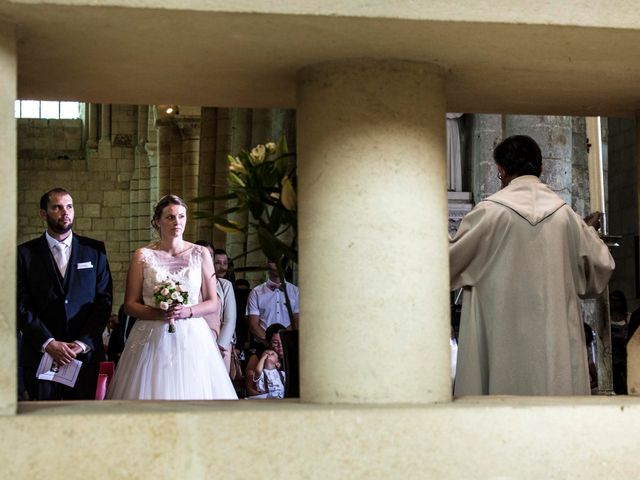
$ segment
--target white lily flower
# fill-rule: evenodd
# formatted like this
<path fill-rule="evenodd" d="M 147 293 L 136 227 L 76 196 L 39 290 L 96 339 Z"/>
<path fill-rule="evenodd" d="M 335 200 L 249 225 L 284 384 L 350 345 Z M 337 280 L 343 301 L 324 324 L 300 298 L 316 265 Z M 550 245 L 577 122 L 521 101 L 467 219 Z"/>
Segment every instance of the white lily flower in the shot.
<path fill-rule="evenodd" d="M 246 173 L 246 169 L 245 169 L 244 165 L 238 157 L 233 157 L 229 156 L 229 170 L 238 173 Z"/>
<path fill-rule="evenodd" d="M 251 150 L 250 155 L 254 165 L 258 165 L 262 163 L 265 159 L 266 151 L 265 145 L 259 144 Z"/>

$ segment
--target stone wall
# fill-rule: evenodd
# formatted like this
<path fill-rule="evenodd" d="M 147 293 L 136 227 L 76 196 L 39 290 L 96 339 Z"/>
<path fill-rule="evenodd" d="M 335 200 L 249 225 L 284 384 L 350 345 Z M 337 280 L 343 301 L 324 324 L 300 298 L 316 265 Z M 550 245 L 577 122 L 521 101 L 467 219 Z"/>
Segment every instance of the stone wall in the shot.
<path fill-rule="evenodd" d="M 586 133 L 586 122 L 584 117 L 573 117 L 572 128 L 571 174 L 572 178 L 571 187 L 571 192 L 572 206 L 577 213 L 583 217 L 590 213 L 590 197 L 589 182 L 588 159 L 588 153 L 586 147 L 587 142 Z"/>
<path fill-rule="evenodd" d="M 18 119 L 18 244 L 44 233 L 45 226 L 38 216 L 40 195 L 52 188 L 63 187 L 70 191 L 74 199 L 75 211 L 74 232 L 91 237 L 105 242 L 114 282 L 114 308 L 122 302 L 126 275 L 131 252 L 130 235 L 130 182 L 134 166 L 134 153 L 136 130 L 136 106 L 114 105 L 111 109 L 111 131 L 109 139 L 102 138 L 98 148 L 84 148 L 82 135 L 83 129 L 82 120 L 60 120 Z"/>

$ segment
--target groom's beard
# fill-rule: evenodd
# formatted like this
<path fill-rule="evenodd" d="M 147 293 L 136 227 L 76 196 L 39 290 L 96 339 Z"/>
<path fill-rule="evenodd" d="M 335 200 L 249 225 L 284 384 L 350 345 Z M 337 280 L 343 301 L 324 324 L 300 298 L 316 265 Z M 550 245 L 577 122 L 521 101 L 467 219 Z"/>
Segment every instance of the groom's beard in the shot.
<path fill-rule="evenodd" d="M 73 225 L 73 220 L 66 225 L 65 225 L 63 217 L 56 221 L 48 215 L 46 217 L 47 224 L 50 229 L 57 234 L 63 234 L 68 232 L 72 229 Z"/>

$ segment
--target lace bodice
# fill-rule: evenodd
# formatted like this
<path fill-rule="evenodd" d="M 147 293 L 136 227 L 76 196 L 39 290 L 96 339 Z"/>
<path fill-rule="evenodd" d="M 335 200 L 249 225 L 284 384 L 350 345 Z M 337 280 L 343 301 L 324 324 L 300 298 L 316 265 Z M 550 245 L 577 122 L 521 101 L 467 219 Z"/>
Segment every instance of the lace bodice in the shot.
<path fill-rule="evenodd" d="M 203 247 L 195 244 L 192 248 L 176 256 L 171 256 L 163 251 L 148 247 L 141 248 L 141 260 L 143 264 L 143 299 L 145 305 L 157 307 L 153 295 L 154 287 L 164 281 L 171 280 L 179 283 L 188 290 L 188 298 L 187 305 L 198 303 L 202 280 L 202 266 Z"/>

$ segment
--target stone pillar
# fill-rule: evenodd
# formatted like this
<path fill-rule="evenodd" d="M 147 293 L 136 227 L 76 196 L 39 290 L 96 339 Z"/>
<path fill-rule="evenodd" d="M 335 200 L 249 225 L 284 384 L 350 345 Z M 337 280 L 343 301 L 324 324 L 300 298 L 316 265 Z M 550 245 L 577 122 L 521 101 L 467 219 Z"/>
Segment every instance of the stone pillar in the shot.
<path fill-rule="evenodd" d="M 182 149 L 182 139 L 178 129 L 175 125 L 171 132 L 170 155 L 170 189 L 169 193 L 183 197 L 182 186 L 182 172 L 183 168 Z"/>
<path fill-rule="evenodd" d="M 583 217 L 590 213 L 589 173 L 588 163 L 588 156 L 586 148 L 587 142 L 585 117 L 572 117 L 572 207 L 577 213 Z"/>
<path fill-rule="evenodd" d="M 105 154 L 103 155 L 110 155 L 111 143 L 110 133 L 111 131 L 111 104 L 102 104 L 100 111 L 100 131 L 99 150 Z"/>
<path fill-rule="evenodd" d="M 138 105 L 137 112 L 137 145 L 143 148 L 146 144 L 148 139 L 148 124 L 149 114 L 149 109 L 148 105 Z"/>
<path fill-rule="evenodd" d="M 493 149 L 503 139 L 502 124 L 502 116 L 495 114 L 477 114 L 473 116 L 471 131 L 470 145 L 471 165 L 471 181 L 474 203 L 477 203 L 500 189 L 500 182 L 497 177 L 498 171 L 493 158 Z"/>
<path fill-rule="evenodd" d="M 253 109 L 252 113 L 251 132 L 251 145 L 252 147 L 258 144 L 264 144 L 269 141 L 276 140 L 271 138 L 272 126 L 271 110 L 267 109 Z"/>
<path fill-rule="evenodd" d="M 191 200 L 198 196 L 198 178 L 200 139 L 200 119 L 190 118 L 189 120 L 179 123 L 179 128 L 181 135 L 182 157 L 182 197 L 194 210 L 198 205 L 191 204 Z M 193 217 L 187 223 L 185 234 L 186 238 L 190 241 L 196 241 L 197 229 L 197 223 Z"/>
<path fill-rule="evenodd" d="M 147 211 L 150 216 L 152 211 L 152 207 L 159 199 L 160 184 L 158 158 L 159 136 L 159 128 L 156 124 L 157 120 L 157 108 L 154 106 L 149 106 L 148 114 L 147 133 L 148 141 L 145 146 L 149 170 L 149 203 L 147 206 Z M 147 222 L 147 228 L 150 228 L 149 224 Z M 149 230 L 150 234 L 153 231 Z"/>
<path fill-rule="evenodd" d="M 636 212 L 637 214 L 637 222 L 634 228 L 635 232 L 640 232 L 640 111 L 637 111 L 635 117 L 635 140 L 636 176 L 636 180 L 635 184 L 636 190 L 636 199 L 635 197 L 637 208 Z"/>
<path fill-rule="evenodd" d="M 309 402 L 334 403 L 427 403 L 451 400 L 449 336 L 450 332 L 449 301 L 445 132 L 445 102 L 442 77 L 436 68 L 424 63 L 352 59 L 306 67 L 298 75 L 299 238 L 301 287 L 300 354 L 301 400 Z"/>
<path fill-rule="evenodd" d="M 220 109 L 218 112 L 217 129 L 218 127 L 215 172 L 214 182 L 216 186 L 215 195 L 225 194 L 226 190 L 228 167 L 227 154 L 235 155 L 243 149 L 251 149 L 252 109 Z M 233 258 L 246 250 L 247 242 L 247 235 L 235 234 L 227 235 L 223 232 L 214 229 L 213 240 L 216 247 L 223 246 Z M 247 212 L 232 214 L 229 218 L 243 225 L 247 224 Z M 265 275 L 256 275 L 246 274 L 245 278 L 249 279 L 253 286 Z M 236 267 L 248 265 L 244 257 L 235 262 Z M 225 202 L 216 202 L 216 208 L 226 208 Z"/>
<path fill-rule="evenodd" d="M 136 134 L 137 140 L 134 155 L 135 168 L 133 174 L 130 184 L 130 203 L 131 221 L 130 240 L 134 245 L 140 241 L 146 239 L 146 228 L 148 224 L 148 208 L 142 200 L 146 196 L 141 194 L 145 191 L 148 196 L 149 184 L 149 173 L 148 156 L 146 148 L 148 133 L 148 116 L 149 107 L 146 105 L 138 105 L 137 110 L 137 125 Z"/>
<path fill-rule="evenodd" d="M 629 395 L 640 395 L 640 329 L 638 329 L 630 340 L 627 345 L 627 386 Z M 635 185 L 635 199 L 637 207 L 635 231 L 640 232 L 640 147 L 640 117 L 640 111 L 635 114 L 635 162 L 636 166 Z M 634 241 L 638 241 L 637 235 Z"/>
<path fill-rule="evenodd" d="M 171 147 L 173 126 L 171 121 L 157 119 L 157 140 L 158 146 L 157 151 L 158 193 L 159 198 L 170 193 L 171 167 Z"/>
<path fill-rule="evenodd" d="M 14 105 L 17 95 L 17 52 L 15 31 L 11 25 L 0 22 L 0 153 L 3 160 L 3 173 L 0 177 L 0 187 L 5 195 L 8 211 L 17 211 L 17 169 L 16 120 L 14 114 Z M 3 363 L 0 369 L 0 415 L 13 415 L 16 410 L 16 338 L 12 332 L 16 332 L 16 297 L 15 293 L 17 220 L 6 222 L 0 232 L 0 244 L 3 254 L 0 260 L 0 269 L 3 273 L 3 278 L 11 284 L 0 291 L 0 330 L 7 333 L 0 338 L 0 349 L 4 352 L 14 352 L 3 356 Z"/>
<path fill-rule="evenodd" d="M 212 196 L 214 192 L 215 161 L 218 108 L 204 107 L 201 110 L 200 144 L 199 155 L 198 176 L 197 180 L 198 184 L 198 196 Z M 213 240 L 213 229 L 212 222 L 208 220 L 198 221 L 197 238 L 211 241 Z M 214 202 L 206 201 L 193 206 L 194 209 L 205 212 L 213 213 Z"/>
<path fill-rule="evenodd" d="M 87 103 L 87 114 L 88 134 L 86 146 L 91 149 L 96 149 L 98 146 L 98 110 L 97 105 L 92 103 Z"/>

